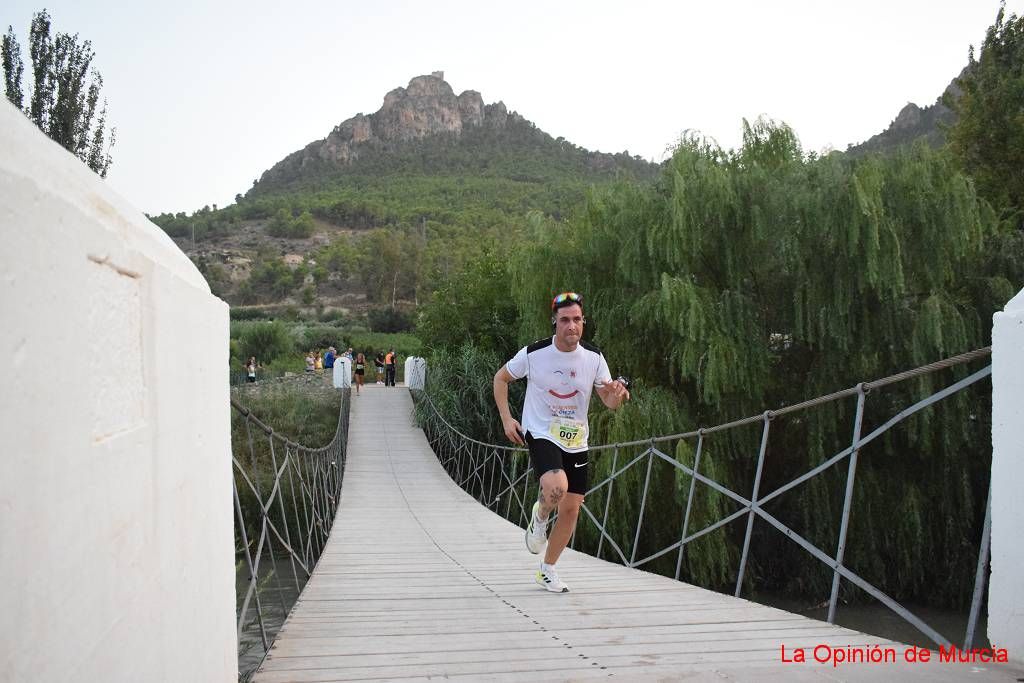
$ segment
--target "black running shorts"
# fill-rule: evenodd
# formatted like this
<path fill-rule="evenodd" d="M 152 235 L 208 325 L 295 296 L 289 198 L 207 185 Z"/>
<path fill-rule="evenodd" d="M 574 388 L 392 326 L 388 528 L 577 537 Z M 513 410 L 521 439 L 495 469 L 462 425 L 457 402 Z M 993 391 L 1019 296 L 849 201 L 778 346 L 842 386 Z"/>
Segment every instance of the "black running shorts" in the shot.
<path fill-rule="evenodd" d="M 587 488 L 588 451 L 572 453 L 563 450 L 550 440 L 533 437 L 528 431 L 525 436 L 529 449 L 531 464 L 539 479 L 542 475 L 551 470 L 560 469 L 564 470 L 568 481 L 568 492 L 581 495 L 585 495 Z"/>

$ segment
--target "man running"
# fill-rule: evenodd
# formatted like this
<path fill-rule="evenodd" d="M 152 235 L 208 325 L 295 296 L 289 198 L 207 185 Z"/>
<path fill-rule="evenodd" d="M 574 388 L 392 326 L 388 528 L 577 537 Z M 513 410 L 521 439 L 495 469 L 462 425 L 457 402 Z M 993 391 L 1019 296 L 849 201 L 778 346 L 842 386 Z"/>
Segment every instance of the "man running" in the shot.
<path fill-rule="evenodd" d="M 526 546 L 531 553 L 538 554 L 547 542 L 547 549 L 535 580 L 548 591 L 562 593 L 570 591 L 555 572 L 555 565 L 573 533 L 587 488 L 588 409 L 592 388 L 596 388 L 603 404 L 615 410 L 630 396 L 625 384 L 611 378 L 607 363 L 599 349 L 581 339 L 585 322 L 582 295 L 565 291 L 550 302 L 554 335 L 525 346 L 495 374 L 493 385 L 494 398 L 507 436 L 514 443 L 528 446 L 532 465 L 540 480 L 539 496 L 526 529 Z M 508 403 L 508 384 L 523 377 L 528 379 L 521 424 L 512 417 Z M 549 539 L 546 532 L 550 514 L 556 510 L 559 514 Z"/>

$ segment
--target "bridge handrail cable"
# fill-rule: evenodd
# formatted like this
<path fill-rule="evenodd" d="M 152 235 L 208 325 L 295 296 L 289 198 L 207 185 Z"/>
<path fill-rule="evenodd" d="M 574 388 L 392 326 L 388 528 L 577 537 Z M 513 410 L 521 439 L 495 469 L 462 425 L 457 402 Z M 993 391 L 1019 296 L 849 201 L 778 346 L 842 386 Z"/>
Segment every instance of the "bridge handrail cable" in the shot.
<path fill-rule="evenodd" d="M 267 655 L 281 626 L 319 561 L 328 538 L 337 508 L 346 456 L 350 391 L 341 391 L 337 426 L 330 442 L 320 447 L 306 446 L 276 431 L 235 398 L 231 398 L 231 407 L 244 422 L 244 443 L 232 438 L 233 493 L 236 516 L 236 537 L 242 542 L 235 554 L 241 554 L 248 572 L 245 593 L 237 595 L 237 622 L 241 679 L 247 679 Z M 276 592 L 278 606 L 264 603 L 262 595 L 269 592 Z M 256 660 L 249 652 L 258 642 L 263 654 Z M 290 565 L 290 576 L 285 577 L 279 562 Z M 254 438 L 254 431 L 262 433 L 262 439 Z M 249 615 L 254 602 L 254 615 Z"/>
<path fill-rule="evenodd" d="M 740 597 L 755 516 L 761 518 L 834 572 L 827 621 L 834 624 L 841 577 L 848 580 L 884 604 L 939 645 L 949 646 L 949 641 L 909 610 L 843 564 L 857 461 L 859 450 L 905 419 L 991 375 L 991 364 L 903 409 L 865 436 L 861 436 L 865 401 L 869 391 L 990 356 L 992 347 L 985 347 L 872 381 L 749 417 L 681 433 L 591 447 L 591 453 L 612 452 L 611 474 L 588 490 L 588 496 L 608 486 L 602 521 L 584 504 L 581 509 L 600 534 L 596 554 L 599 558 L 605 541 L 625 566 L 638 567 L 678 549 L 675 578 L 679 580 L 685 545 L 733 521 L 748 518 L 734 595 Z M 427 437 L 438 458 L 457 483 L 499 514 L 502 499 L 507 497 L 505 517 L 512 520 L 512 499 L 518 502 L 520 525 L 528 520 L 529 462 L 519 473 L 518 458 L 509 459 L 501 455 L 525 455 L 525 448 L 486 443 L 464 434 L 442 416 L 426 391 L 415 392 L 420 403 L 430 408 L 422 421 Z M 858 398 L 851 444 L 815 467 L 764 496 L 759 493 L 772 419 L 847 397 Z M 820 474 L 849 457 L 840 530 L 835 556 L 821 550 L 761 507 L 783 493 Z M 691 477 L 680 540 L 642 559 L 636 558 L 647 502 L 653 462 L 662 462 Z M 711 434 L 761 422 L 762 432 L 753 487 L 749 498 L 698 472 L 704 443 Z M 608 532 L 609 503 L 614 482 L 624 473 L 646 458 L 647 468 L 630 558 Z M 696 482 L 704 484 L 739 504 L 740 509 L 696 532 L 688 533 Z M 963 647 L 968 650 L 973 642 L 986 576 L 991 528 L 991 500 L 989 492 L 975 578 L 973 598 Z M 694 438 L 698 439 L 692 468 L 681 463 L 658 447 L 662 444 Z M 620 452 L 637 447 L 647 447 L 620 468 L 618 463 Z"/>

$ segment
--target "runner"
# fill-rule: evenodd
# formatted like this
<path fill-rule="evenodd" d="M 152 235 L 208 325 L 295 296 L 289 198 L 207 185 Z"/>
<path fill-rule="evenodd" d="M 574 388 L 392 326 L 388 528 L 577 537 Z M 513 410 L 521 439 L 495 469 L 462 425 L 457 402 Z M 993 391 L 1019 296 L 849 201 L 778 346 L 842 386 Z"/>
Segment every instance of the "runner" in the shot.
<path fill-rule="evenodd" d="M 360 390 L 364 383 L 365 365 L 366 363 L 364 355 L 361 351 L 357 356 L 355 362 L 355 371 L 354 369 L 356 384 L 356 395 L 360 395 Z"/>
<path fill-rule="evenodd" d="M 526 546 L 531 553 L 539 554 L 547 542 L 547 549 L 536 576 L 536 582 L 551 592 L 568 593 L 569 587 L 559 579 L 555 567 L 574 530 L 587 487 L 588 409 L 592 388 L 596 388 L 603 403 L 614 411 L 630 396 L 623 382 L 612 380 L 606 361 L 598 348 L 582 340 L 584 324 L 582 295 L 566 291 L 552 299 L 551 312 L 554 335 L 524 347 L 495 374 L 493 385 L 494 398 L 507 436 L 514 443 L 528 446 L 532 465 L 539 478 L 540 490 L 526 532 Z M 528 378 L 522 424 L 512 417 L 508 403 L 508 384 L 521 378 Z M 558 515 L 549 539 L 546 534 L 550 514 L 557 509 Z"/>

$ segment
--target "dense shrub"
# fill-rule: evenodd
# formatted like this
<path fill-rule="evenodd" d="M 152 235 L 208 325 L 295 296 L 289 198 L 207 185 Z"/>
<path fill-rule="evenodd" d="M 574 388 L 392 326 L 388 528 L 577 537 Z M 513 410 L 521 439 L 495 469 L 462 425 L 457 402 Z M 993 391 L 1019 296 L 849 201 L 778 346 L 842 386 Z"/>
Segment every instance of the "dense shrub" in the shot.
<path fill-rule="evenodd" d="M 240 332 L 239 341 L 239 349 L 243 359 L 253 356 L 260 362 L 266 364 L 282 356 L 294 353 L 295 349 L 295 344 L 287 328 L 281 322 L 259 322 L 246 324 Z"/>

